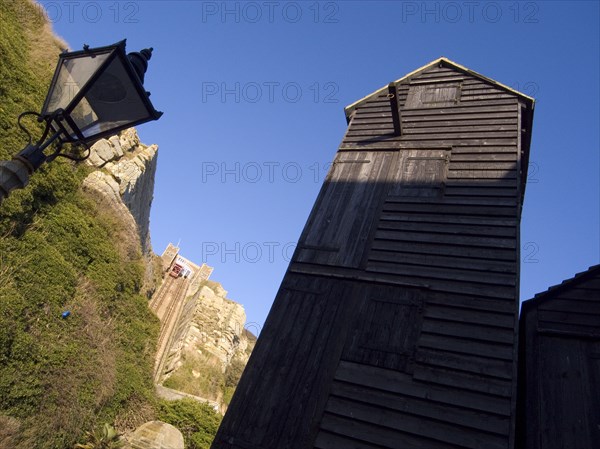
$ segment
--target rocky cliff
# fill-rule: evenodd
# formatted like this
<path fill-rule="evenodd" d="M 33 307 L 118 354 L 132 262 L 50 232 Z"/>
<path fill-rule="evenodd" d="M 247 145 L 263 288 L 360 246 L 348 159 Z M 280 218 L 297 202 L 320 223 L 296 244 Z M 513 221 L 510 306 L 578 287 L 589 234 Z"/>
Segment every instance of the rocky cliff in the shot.
<path fill-rule="evenodd" d="M 246 315 L 243 306 L 227 298 L 227 291 L 217 282 L 206 280 L 188 293 L 195 298 L 195 309 L 187 333 L 178 348 L 179 352 L 177 360 L 164 384 L 165 386 L 216 402 L 225 410 L 241 374 L 255 345 L 256 337 L 245 329 Z"/>
<path fill-rule="evenodd" d="M 90 155 L 85 163 L 96 169 L 85 178 L 83 185 L 84 190 L 95 193 L 98 202 L 116 212 L 127 225 L 128 231 L 122 240 L 126 252 L 134 253 L 141 246 L 145 261 L 145 269 L 143 290 L 148 297 L 153 293 L 160 271 L 151 246 L 149 226 L 151 205 L 153 198 L 155 175 L 157 166 L 158 152 L 157 144 L 148 146 L 141 143 L 135 128 L 130 128 L 115 136 L 97 141 L 91 148 Z"/>
<path fill-rule="evenodd" d="M 187 350 L 193 350 L 198 349 L 206 351 L 219 360 L 225 368 L 230 365 L 234 357 L 246 364 L 253 344 L 252 338 L 245 332 L 246 316 L 243 306 L 227 298 L 227 292 L 218 282 L 206 281 L 197 292 L 198 304 L 183 347 Z"/>
<path fill-rule="evenodd" d="M 108 139 L 101 139 L 92 146 L 89 158 L 85 161 L 90 165 L 98 169 L 90 174 L 84 182 L 85 187 L 102 192 L 110 202 L 112 207 L 121 208 L 121 202 L 127 207 L 137 227 L 143 251 L 146 255 L 151 251 L 149 227 L 149 220 L 154 188 L 154 182 L 157 164 L 158 148 L 155 144 L 149 146 L 142 144 L 135 129 L 130 128 Z"/>

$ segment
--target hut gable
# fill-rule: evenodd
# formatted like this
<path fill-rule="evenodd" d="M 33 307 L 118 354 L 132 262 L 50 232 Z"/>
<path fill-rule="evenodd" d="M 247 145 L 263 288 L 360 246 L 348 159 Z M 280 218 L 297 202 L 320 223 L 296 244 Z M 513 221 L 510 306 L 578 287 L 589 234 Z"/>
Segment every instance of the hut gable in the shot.
<path fill-rule="evenodd" d="M 522 204 L 525 189 L 534 106 L 535 102 L 532 98 L 445 58 L 440 58 L 344 108 L 349 126 L 340 146 L 340 151 L 375 151 L 407 149 L 414 151 L 411 163 L 423 173 L 436 174 L 440 179 L 445 172 L 451 183 L 460 184 L 460 180 L 470 180 L 480 179 L 480 183 L 486 183 L 485 178 L 505 178 L 505 185 L 519 189 L 519 199 Z M 441 158 L 454 163 L 448 167 L 439 160 L 439 156 L 431 157 L 427 152 L 441 149 L 446 150 Z M 519 154 L 513 151 L 518 145 L 521 150 Z"/>
<path fill-rule="evenodd" d="M 467 95 L 464 100 L 471 101 L 489 99 L 489 95 L 505 95 L 509 98 L 515 96 L 532 105 L 536 103 L 534 99 L 510 87 L 476 72 L 446 58 L 441 57 L 391 83 L 397 86 L 401 86 L 405 94 L 399 96 L 399 103 L 402 104 L 411 85 L 424 85 L 434 83 L 450 86 L 458 86 L 467 76 L 469 80 L 466 84 Z M 353 113 L 357 108 L 365 105 L 365 103 L 385 97 L 388 93 L 389 86 L 385 86 L 371 94 L 353 103 L 345 108 L 348 123 Z"/>
<path fill-rule="evenodd" d="M 518 311 L 519 227 L 534 100 L 442 58 L 345 108 L 350 123 L 311 213 L 262 332 L 213 445 L 213 449 L 324 449 L 335 448 L 512 449 L 514 434 L 515 339 Z"/>
<path fill-rule="evenodd" d="M 519 388 L 517 430 L 517 449 L 557 449 L 561 448 L 584 449 L 594 449 L 600 439 L 600 354 L 600 265 L 596 265 L 523 303 L 520 321 L 519 346 Z"/>

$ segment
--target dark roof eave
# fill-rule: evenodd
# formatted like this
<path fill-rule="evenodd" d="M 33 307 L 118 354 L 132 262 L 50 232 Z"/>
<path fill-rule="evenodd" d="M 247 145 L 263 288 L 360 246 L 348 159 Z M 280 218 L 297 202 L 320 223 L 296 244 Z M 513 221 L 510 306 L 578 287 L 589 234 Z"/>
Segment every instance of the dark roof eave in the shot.
<path fill-rule="evenodd" d="M 564 280 L 562 283 L 549 287 L 546 291 L 538 293 L 532 298 L 522 302 L 522 311 L 538 305 L 542 302 L 550 300 L 558 293 L 560 293 L 567 289 L 572 288 L 577 284 L 595 276 L 600 274 L 600 264 L 589 267 L 586 271 L 577 273 L 571 278 Z"/>

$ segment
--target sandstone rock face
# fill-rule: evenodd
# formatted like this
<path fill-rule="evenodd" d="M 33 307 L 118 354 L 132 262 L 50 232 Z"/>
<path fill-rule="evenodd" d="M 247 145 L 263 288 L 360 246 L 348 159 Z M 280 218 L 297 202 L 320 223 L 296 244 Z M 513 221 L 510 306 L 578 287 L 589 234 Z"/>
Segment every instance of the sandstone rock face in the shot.
<path fill-rule="evenodd" d="M 159 421 L 150 421 L 137 428 L 131 435 L 126 438 L 126 442 L 125 449 L 184 449 L 184 438 L 180 431 L 172 425 Z"/>
<path fill-rule="evenodd" d="M 128 223 L 129 237 L 128 251 L 137 251 L 140 246 L 146 261 L 146 270 L 144 284 L 147 294 L 151 294 L 155 276 L 149 229 L 149 220 L 154 188 L 158 149 L 156 145 L 147 146 L 141 143 L 135 129 L 131 128 L 121 132 L 119 135 L 97 141 L 91 148 L 90 155 L 85 163 L 97 169 L 88 175 L 83 184 L 84 189 L 97 193 L 96 197 L 106 206 L 115 210 Z"/>
<path fill-rule="evenodd" d="M 220 360 L 223 366 L 223 371 L 235 357 L 246 363 L 249 357 L 248 347 L 249 343 L 245 330 L 246 316 L 243 306 L 227 298 L 227 292 L 218 282 L 206 281 L 200 287 L 197 293 L 197 306 L 183 346 L 185 350 L 194 350 L 207 351 Z"/>
<path fill-rule="evenodd" d="M 106 194 L 115 207 L 117 203 L 121 202 L 126 206 L 137 225 L 143 252 L 147 254 L 151 251 L 149 229 L 150 210 L 153 197 L 155 175 L 156 171 L 158 146 L 154 145 L 148 146 L 141 143 L 135 129 L 131 128 L 121 132 L 119 135 L 97 141 L 91 148 L 90 157 L 86 160 L 89 165 L 99 169 L 88 176 L 84 183 L 87 187 Z"/>
<path fill-rule="evenodd" d="M 184 313 L 190 315 L 185 317 L 186 332 L 181 334 L 181 340 L 173 344 L 163 379 L 164 385 L 172 389 L 200 398 L 204 402 L 209 401 L 219 412 L 224 413 L 256 342 L 256 337 L 245 329 L 246 316 L 243 306 L 227 298 L 227 292 L 219 283 L 205 279 L 198 283 L 190 282 L 185 301 L 194 300 L 185 304 L 194 306 Z"/>

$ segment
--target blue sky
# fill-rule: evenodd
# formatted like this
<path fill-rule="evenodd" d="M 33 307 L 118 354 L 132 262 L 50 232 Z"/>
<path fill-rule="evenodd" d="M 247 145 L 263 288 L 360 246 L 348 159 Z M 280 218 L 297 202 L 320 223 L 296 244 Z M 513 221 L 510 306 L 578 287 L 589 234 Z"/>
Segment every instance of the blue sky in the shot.
<path fill-rule="evenodd" d="M 286 1 L 229 2 L 195 1 L 107 1 L 42 1 L 55 30 L 74 49 L 106 45 L 127 38 L 127 51 L 155 47 L 145 84 L 156 108 L 165 112 L 161 120 L 137 128 L 143 142 L 160 146 L 151 224 L 153 249 L 160 254 L 168 242 L 181 242 L 182 254 L 197 263 L 205 262 L 215 267 L 212 278 L 222 283 L 231 298 L 243 304 L 254 332 L 264 322 L 299 236 L 346 127 L 343 107 L 442 55 L 536 98 L 530 168 L 521 229 L 521 299 L 527 299 L 600 261 L 599 2 L 556 2 Z"/>

